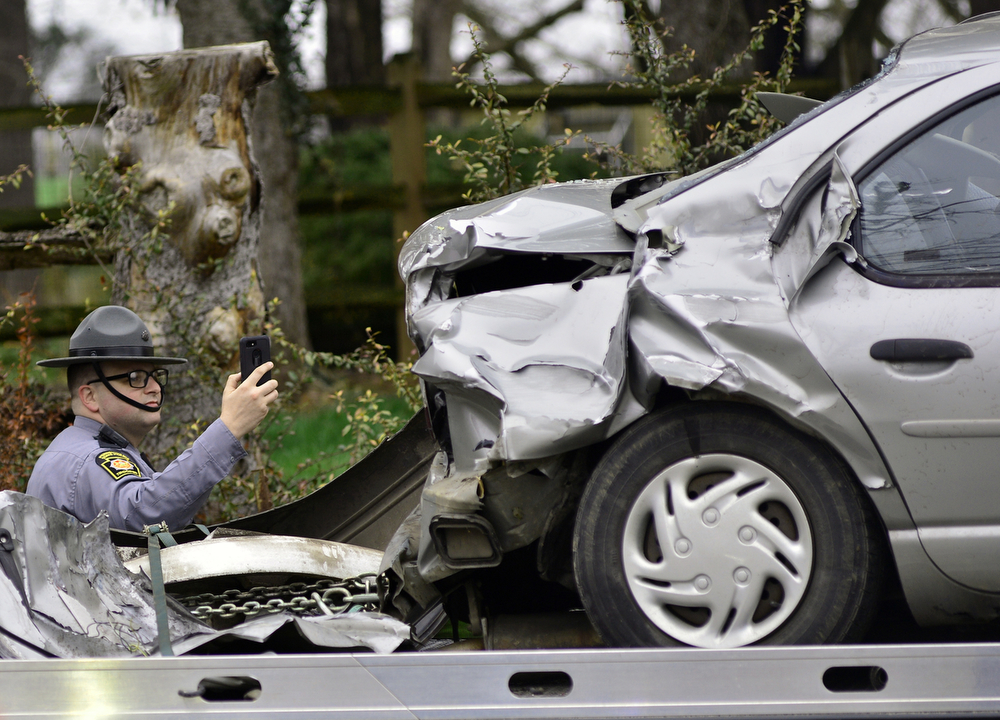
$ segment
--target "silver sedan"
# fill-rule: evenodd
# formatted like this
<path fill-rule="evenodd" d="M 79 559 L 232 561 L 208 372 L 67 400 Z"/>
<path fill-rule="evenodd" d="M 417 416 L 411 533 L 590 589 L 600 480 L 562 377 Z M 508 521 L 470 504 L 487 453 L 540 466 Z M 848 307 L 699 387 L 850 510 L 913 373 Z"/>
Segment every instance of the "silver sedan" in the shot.
<path fill-rule="evenodd" d="M 463 580 L 497 572 L 508 555 L 530 549 L 538 576 L 574 591 L 607 644 L 630 646 L 681 644 L 707 647 L 847 641 L 861 636 L 894 565 L 912 615 L 924 625 L 993 620 L 1000 614 L 1000 161 L 1000 16 L 992 15 L 916 36 L 897 48 L 878 77 L 823 104 L 775 103 L 794 122 L 743 156 L 681 180 L 660 175 L 550 185 L 443 214 L 414 232 L 400 256 L 410 333 L 421 354 L 415 365 L 442 450 L 420 499 L 419 522 L 407 525 L 411 541 L 391 559 L 413 604 L 427 604 Z M 483 614 L 470 598 L 469 617 Z"/>

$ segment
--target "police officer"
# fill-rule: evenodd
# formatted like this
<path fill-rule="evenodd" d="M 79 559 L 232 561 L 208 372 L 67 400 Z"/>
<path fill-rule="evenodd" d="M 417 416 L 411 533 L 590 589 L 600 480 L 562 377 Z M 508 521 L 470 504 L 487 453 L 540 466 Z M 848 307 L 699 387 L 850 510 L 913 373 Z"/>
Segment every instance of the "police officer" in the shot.
<path fill-rule="evenodd" d="M 134 312 L 118 305 L 96 309 L 82 321 L 70 339 L 69 357 L 39 361 L 38 366 L 66 368 L 75 422 L 56 437 L 37 462 L 27 485 L 27 493 L 88 523 L 103 509 L 109 514 L 111 527 L 136 531 L 163 521 L 174 531 L 190 523 L 216 483 L 223 479 L 246 453 L 239 439 L 259 424 L 278 395 L 275 379 L 257 387 L 256 383 L 274 364 L 264 362 L 242 384 L 240 373 L 230 375 L 223 391 L 220 417 L 191 446 L 161 472 L 156 472 L 138 448 L 148 432 L 158 425 L 169 373 L 166 366 L 187 363 L 185 358 L 155 356 L 149 330 Z"/>

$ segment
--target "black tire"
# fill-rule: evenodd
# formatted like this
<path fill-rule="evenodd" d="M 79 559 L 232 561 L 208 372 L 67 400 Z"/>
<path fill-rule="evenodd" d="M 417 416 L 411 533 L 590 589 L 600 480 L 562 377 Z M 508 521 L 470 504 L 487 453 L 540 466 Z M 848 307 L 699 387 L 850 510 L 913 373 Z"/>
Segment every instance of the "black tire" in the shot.
<path fill-rule="evenodd" d="M 750 644 L 812 644 L 858 640 L 873 616 L 883 573 L 883 534 L 867 498 L 843 461 L 821 442 L 793 429 L 762 408 L 732 403 L 692 402 L 645 417 L 617 437 L 595 469 L 581 498 L 574 534 L 574 567 L 578 589 L 588 614 L 603 639 L 611 646 L 636 647 L 686 644 L 702 647 L 733 647 Z"/>

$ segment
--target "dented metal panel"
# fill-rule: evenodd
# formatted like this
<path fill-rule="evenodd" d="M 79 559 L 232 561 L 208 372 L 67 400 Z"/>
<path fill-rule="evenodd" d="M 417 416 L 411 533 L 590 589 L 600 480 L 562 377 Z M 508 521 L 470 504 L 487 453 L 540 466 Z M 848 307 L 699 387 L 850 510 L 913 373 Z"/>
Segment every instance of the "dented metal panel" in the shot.
<path fill-rule="evenodd" d="M 6 490 L 0 496 L 0 657 L 11 659 L 150 656 L 159 654 L 157 619 L 149 580 L 126 569 L 110 540 L 106 513 L 85 525 L 66 513 L 47 507 L 37 499 Z M 263 616 L 226 630 L 214 630 L 171 601 L 167 607 L 167 620 L 174 654 L 183 654 L 197 649 L 232 648 L 224 639 L 241 639 L 258 643 L 263 652 L 272 636 L 285 626 L 292 625 L 307 647 L 346 649 L 366 648 L 380 652 L 391 652 L 409 638 L 410 626 L 377 612 L 301 617 L 284 612 Z"/>
<path fill-rule="evenodd" d="M 6 657 L 113 657 L 152 653 L 157 643 L 157 628 L 151 590 L 124 569 L 108 537 L 108 522 L 105 514 L 86 526 L 66 514 L 43 505 L 39 500 L 8 491 L 0 493 L 0 528 L 6 535 L 0 579 L 0 621 L 5 632 L 0 633 L 0 651 Z M 179 639 L 211 633 L 210 629 L 186 613 L 169 613 L 170 635 Z"/>
<path fill-rule="evenodd" d="M 825 110 L 802 117 L 777 139 L 747 155 L 692 178 L 666 184 L 612 209 L 613 181 L 546 186 L 478 206 L 451 211 L 430 221 L 409 237 L 400 259 L 400 272 L 407 281 L 407 308 L 410 332 L 422 354 L 413 371 L 447 394 L 457 467 L 474 467 L 477 462 L 546 457 L 607 438 L 645 412 L 659 381 L 690 390 L 717 389 L 727 393 L 762 391 L 762 400 L 796 418 L 805 418 L 837 404 L 837 392 L 788 324 L 786 305 L 771 267 L 772 237 L 789 195 L 801 176 L 830 146 L 816 142 L 816 135 L 836 140 L 883 106 L 941 77 L 918 73 L 877 92 L 870 84 Z M 454 297 L 453 279 L 467 267 L 494 260 L 502 253 L 582 255 L 604 252 L 617 257 L 629 251 L 630 273 L 567 283 L 541 284 L 464 297 Z M 571 208 L 573 192 L 585 209 L 549 216 L 550 197 Z M 767 361 L 752 349 L 770 335 L 776 344 Z M 634 376 L 624 383 L 625 349 L 631 342 Z M 854 442 L 876 455 L 860 425 Z M 637 244 L 627 248 L 622 225 L 637 231 Z M 839 232 L 850 219 L 842 214 L 835 219 Z M 885 485 L 886 477 L 867 481 L 870 486 Z M 759 338 L 746 328 L 769 330 Z M 481 430 L 469 437 L 470 426 Z"/>
<path fill-rule="evenodd" d="M 399 259 L 400 272 L 406 278 L 417 271 L 431 267 L 455 268 L 494 247 L 506 251 L 542 253 L 631 252 L 632 243 L 602 208 L 610 206 L 612 193 L 621 180 L 596 180 L 554 184 L 518 193 L 481 204 L 449 211 L 425 223 L 404 246 Z"/>
<path fill-rule="evenodd" d="M 1000 589 L 1000 575 L 982 559 L 1000 551 L 1000 524 L 996 512 L 999 495 L 994 471 L 1000 459 L 995 421 L 999 351 L 994 310 L 996 299 L 997 186 L 1000 181 L 1000 161 L 993 153 L 998 137 L 995 120 L 1000 104 L 1000 88 L 994 67 L 980 67 L 953 78 L 949 84 L 907 97 L 846 139 L 836 150 L 849 174 L 856 176 L 864 208 L 855 242 L 874 268 L 892 269 L 896 276 L 880 282 L 835 263 L 815 276 L 793 308 L 792 318 L 803 338 L 862 417 L 892 469 L 916 526 L 915 537 L 937 568 L 962 586 L 995 593 Z M 880 356 L 876 345 L 903 339 L 959 347 L 961 352 L 934 357 Z M 913 611 L 940 621 L 950 615 L 942 609 L 954 605 L 908 589 L 908 596 L 920 599 Z M 996 608 L 988 606 L 961 612 L 983 620 L 996 617 Z M 850 334 L 838 329 L 842 317 L 853 317 Z M 886 135 L 905 139 L 886 153 Z M 896 251 L 891 255 L 878 252 L 881 242 Z M 922 582 L 908 581 L 909 588 L 932 582 L 925 577 Z M 919 280 L 932 277 L 939 288 Z"/>
<path fill-rule="evenodd" d="M 499 420 L 472 437 L 462 430 L 474 427 L 449 404 L 454 452 L 461 468 L 463 459 L 480 460 L 540 458 L 572 449 L 609 433 L 623 404 L 632 409 L 625 384 L 626 294 L 629 276 L 622 274 L 563 284 L 542 285 L 448 300 L 413 313 L 412 322 L 428 349 L 414 365 L 414 373 L 449 393 L 449 400 L 485 392 L 497 401 Z M 629 421 L 641 413 L 641 409 L 624 413 Z"/>

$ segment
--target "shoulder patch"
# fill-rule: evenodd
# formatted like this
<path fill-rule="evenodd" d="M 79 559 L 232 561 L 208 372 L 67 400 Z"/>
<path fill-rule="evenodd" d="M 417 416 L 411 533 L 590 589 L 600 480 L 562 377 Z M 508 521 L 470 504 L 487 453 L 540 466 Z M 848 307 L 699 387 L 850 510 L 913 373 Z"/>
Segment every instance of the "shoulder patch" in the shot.
<path fill-rule="evenodd" d="M 96 464 L 103 469 L 116 481 L 127 476 L 140 476 L 141 472 L 131 457 L 122 452 L 113 450 L 108 450 L 98 454 L 96 457 Z"/>

